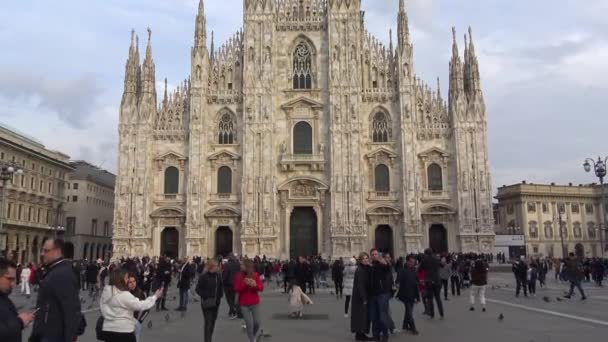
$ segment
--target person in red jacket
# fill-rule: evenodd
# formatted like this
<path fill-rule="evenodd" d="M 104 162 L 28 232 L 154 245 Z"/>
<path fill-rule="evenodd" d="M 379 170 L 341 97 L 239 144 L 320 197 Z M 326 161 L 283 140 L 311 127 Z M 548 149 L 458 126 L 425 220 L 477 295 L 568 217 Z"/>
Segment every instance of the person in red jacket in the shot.
<path fill-rule="evenodd" d="M 244 271 L 236 274 L 234 282 L 234 286 L 235 292 L 239 294 L 239 302 L 246 327 L 247 334 L 250 342 L 254 342 L 257 341 L 258 333 L 261 333 L 259 315 L 259 305 L 260 301 L 259 292 L 264 291 L 264 286 L 259 275 L 255 270 L 255 266 L 252 260 L 244 260 Z"/>

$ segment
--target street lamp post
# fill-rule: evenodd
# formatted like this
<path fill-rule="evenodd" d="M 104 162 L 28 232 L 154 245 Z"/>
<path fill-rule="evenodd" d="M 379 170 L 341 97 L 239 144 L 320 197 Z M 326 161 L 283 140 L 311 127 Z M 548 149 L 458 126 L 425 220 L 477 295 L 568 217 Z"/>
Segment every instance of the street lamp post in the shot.
<path fill-rule="evenodd" d="M 0 162 L 0 180 L 2 187 L 0 191 L 0 253 L 4 253 L 8 248 L 8 234 L 4 230 L 3 224 L 4 216 L 4 208 L 5 204 L 4 202 L 6 194 L 6 188 L 9 181 L 13 182 L 12 181 L 14 175 L 23 175 L 23 170 L 19 164 L 12 162 Z"/>
<path fill-rule="evenodd" d="M 558 205 L 558 217 L 557 215 L 559 231 L 561 243 L 562 253 L 562 258 L 568 257 L 567 256 L 567 248 L 566 248 L 564 243 L 563 228 L 563 224 L 562 220 L 561 211 Z M 554 222 L 556 217 L 554 215 Z"/>
<path fill-rule="evenodd" d="M 583 165 L 585 171 L 590 172 L 593 166 L 594 174 L 599 178 L 601 187 L 601 192 L 600 207 L 602 214 L 602 222 L 600 223 L 601 227 L 599 228 L 600 232 L 601 253 L 602 259 L 605 253 L 604 236 L 604 232 L 608 230 L 608 227 L 606 227 L 607 220 L 606 219 L 606 211 L 604 178 L 607 173 L 606 167 L 608 160 L 607 156 L 603 161 L 601 157 L 598 157 L 597 161 L 595 161 L 591 158 L 586 159 Z"/>

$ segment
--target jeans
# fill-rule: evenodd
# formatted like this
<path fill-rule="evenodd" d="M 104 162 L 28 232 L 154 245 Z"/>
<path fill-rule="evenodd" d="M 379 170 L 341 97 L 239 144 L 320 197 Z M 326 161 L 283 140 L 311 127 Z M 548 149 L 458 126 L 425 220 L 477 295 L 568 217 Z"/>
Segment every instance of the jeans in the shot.
<path fill-rule="evenodd" d="M 579 291 L 581 295 L 583 298 L 586 297 L 584 292 L 581 286 L 581 284 L 579 280 L 573 281 L 571 279 L 570 284 L 570 289 L 568 295 L 568 297 L 572 296 L 574 292 L 574 288 L 576 287 Z"/>
<path fill-rule="evenodd" d="M 338 279 L 334 279 L 334 283 L 337 297 L 338 296 L 342 296 L 343 286 L 343 280 L 340 278 L 336 278 Z"/>
<path fill-rule="evenodd" d="M 452 296 L 458 295 L 459 297 L 460 295 L 460 286 L 461 288 L 460 280 L 459 276 L 451 276 L 450 279 Z"/>
<path fill-rule="evenodd" d="M 241 306 L 241 309 L 244 321 L 245 321 L 247 334 L 250 342 L 255 342 L 257 334 L 260 329 L 259 312 L 259 303 L 258 305 L 248 306 Z"/>
<path fill-rule="evenodd" d="M 21 293 L 23 294 L 25 293 L 28 297 L 30 294 L 30 285 L 28 280 L 24 280 L 26 281 L 22 281 L 20 285 L 21 285 Z"/>
<path fill-rule="evenodd" d="M 135 333 L 126 333 L 108 332 L 104 331 L 104 341 L 107 342 L 137 342 L 136 338 Z M 44 338 L 41 342 L 47 342 Z M 51 340 L 54 342 L 56 340 Z M 60 340 L 57 340 L 59 342 Z"/>
<path fill-rule="evenodd" d="M 442 317 L 444 316 L 443 305 L 441 299 L 441 283 L 426 283 L 426 291 L 425 296 L 427 300 L 428 310 L 429 310 L 428 314 L 432 317 L 434 317 L 435 310 L 434 309 L 434 304 L 433 299 L 435 299 L 440 316 Z"/>
<path fill-rule="evenodd" d="M 224 287 L 224 291 L 226 299 L 227 302 L 229 307 L 229 311 L 228 315 L 231 316 L 236 315 L 235 300 L 235 293 L 232 287 Z"/>
<path fill-rule="evenodd" d="M 405 309 L 405 313 L 402 328 L 403 330 L 416 331 L 417 331 L 413 315 L 414 302 L 412 301 L 407 301 L 405 302 L 404 303 Z"/>
<path fill-rule="evenodd" d="M 444 294 L 444 299 L 447 300 L 448 298 L 448 279 L 441 279 L 441 282 Z"/>
<path fill-rule="evenodd" d="M 212 342 L 212 337 L 218 314 L 218 307 L 214 308 L 206 309 L 203 308 L 204 324 L 204 342 Z"/>
<path fill-rule="evenodd" d="M 530 293 L 532 295 L 536 293 L 536 281 L 530 280 L 528 283 L 529 294 Z"/>
<path fill-rule="evenodd" d="M 378 337 L 381 335 L 388 337 L 389 327 L 390 329 L 391 324 L 388 313 L 388 302 L 390 298 L 390 294 L 380 294 L 380 295 L 369 297 L 369 303 L 370 319 L 372 323 L 372 331 L 374 337 Z"/>
<path fill-rule="evenodd" d="M 161 307 L 166 310 L 166 306 L 165 306 L 168 288 L 168 286 L 164 286 L 163 289 L 163 294 L 162 298 L 157 299 L 156 302 L 156 308 L 158 311 Z"/>
<path fill-rule="evenodd" d="M 64 342 L 65 339 L 62 337 L 41 337 L 40 342 Z"/>
<path fill-rule="evenodd" d="M 344 310 L 345 308 L 345 314 L 348 315 L 349 311 L 349 306 L 351 301 L 351 297 L 350 295 L 346 295 L 345 300 L 345 305 Z"/>
<path fill-rule="evenodd" d="M 486 300 L 485 295 L 486 287 L 485 285 L 481 286 L 473 285 L 472 286 L 470 293 L 470 300 L 471 306 L 475 306 L 475 299 L 478 295 L 479 301 L 484 309 L 486 304 Z"/>
<path fill-rule="evenodd" d="M 522 287 L 523 289 L 524 294 L 527 298 L 527 288 L 528 288 L 527 284 L 527 280 L 524 278 L 516 278 L 517 285 L 516 286 L 516 296 L 519 296 L 519 294 Z"/>
<path fill-rule="evenodd" d="M 179 291 L 179 308 L 186 310 L 188 305 L 189 297 L 189 288 L 183 289 L 180 288 Z"/>

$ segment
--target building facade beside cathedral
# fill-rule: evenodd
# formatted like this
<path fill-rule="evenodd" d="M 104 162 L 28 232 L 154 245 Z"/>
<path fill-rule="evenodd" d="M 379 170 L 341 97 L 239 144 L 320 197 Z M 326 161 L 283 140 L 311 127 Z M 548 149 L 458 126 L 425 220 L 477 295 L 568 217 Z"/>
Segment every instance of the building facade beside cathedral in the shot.
<path fill-rule="evenodd" d="M 191 55 L 191 75 L 175 91 L 157 96 L 155 68 L 149 34 L 147 46 L 141 65 L 138 39 L 132 35 L 120 112 L 119 135 L 119 162 L 115 204 L 113 247 L 115 257 L 134 255 L 209 256 L 231 253 L 287 258 L 303 255 L 351 256 L 374 247 L 400 255 L 431 247 L 437 251 L 492 251 L 494 243 L 491 184 L 487 148 L 486 110 L 482 93 L 478 63 L 470 30 L 465 38 L 464 59 L 460 57 L 454 30 L 448 94 L 443 96 L 439 88 L 432 90 L 415 75 L 413 52 L 404 0 L 400 0 L 396 44 L 384 45 L 367 31 L 360 0 L 243 0 L 243 28 L 217 50 L 207 29 L 203 0 L 199 6 Z"/>

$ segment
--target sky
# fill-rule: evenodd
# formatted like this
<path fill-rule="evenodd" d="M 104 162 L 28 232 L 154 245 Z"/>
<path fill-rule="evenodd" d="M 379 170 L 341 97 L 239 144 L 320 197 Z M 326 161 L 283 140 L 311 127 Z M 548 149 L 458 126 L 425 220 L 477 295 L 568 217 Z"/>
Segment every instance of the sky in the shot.
<path fill-rule="evenodd" d="M 444 94 L 448 87 L 448 64 L 451 53 L 451 27 L 456 26 L 461 55 L 463 51 L 463 36 L 470 24 L 480 65 L 481 82 L 487 107 L 489 155 L 494 187 L 525 181 L 537 183 L 589 183 L 597 181 L 594 176 L 583 171 L 582 165 L 584 158 L 608 154 L 605 131 L 608 126 L 608 21 L 604 19 L 608 8 L 608 0 L 406 0 L 414 52 L 414 72 L 433 86 L 439 76 Z M 152 46 L 159 89 L 165 76 L 171 86 L 188 77 L 196 11 L 199 0 L 4 0 L 0 17 L 0 122 L 42 141 L 49 148 L 61 151 L 76 159 L 84 159 L 112 171 L 116 171 L 118 112 L 123 87 L 124 69 L 132 27 L 141 36 L 140 49 L 145 44 L 147 27 L 152 28 Z M 206 0 L 207 31 L 214 30 L 216 48 L 242 26 L 242 0 Z M 398 0 L 363 0 L 367 29 L 383 42 L 388 43 L 390 29 L 396 32 Z"/>

